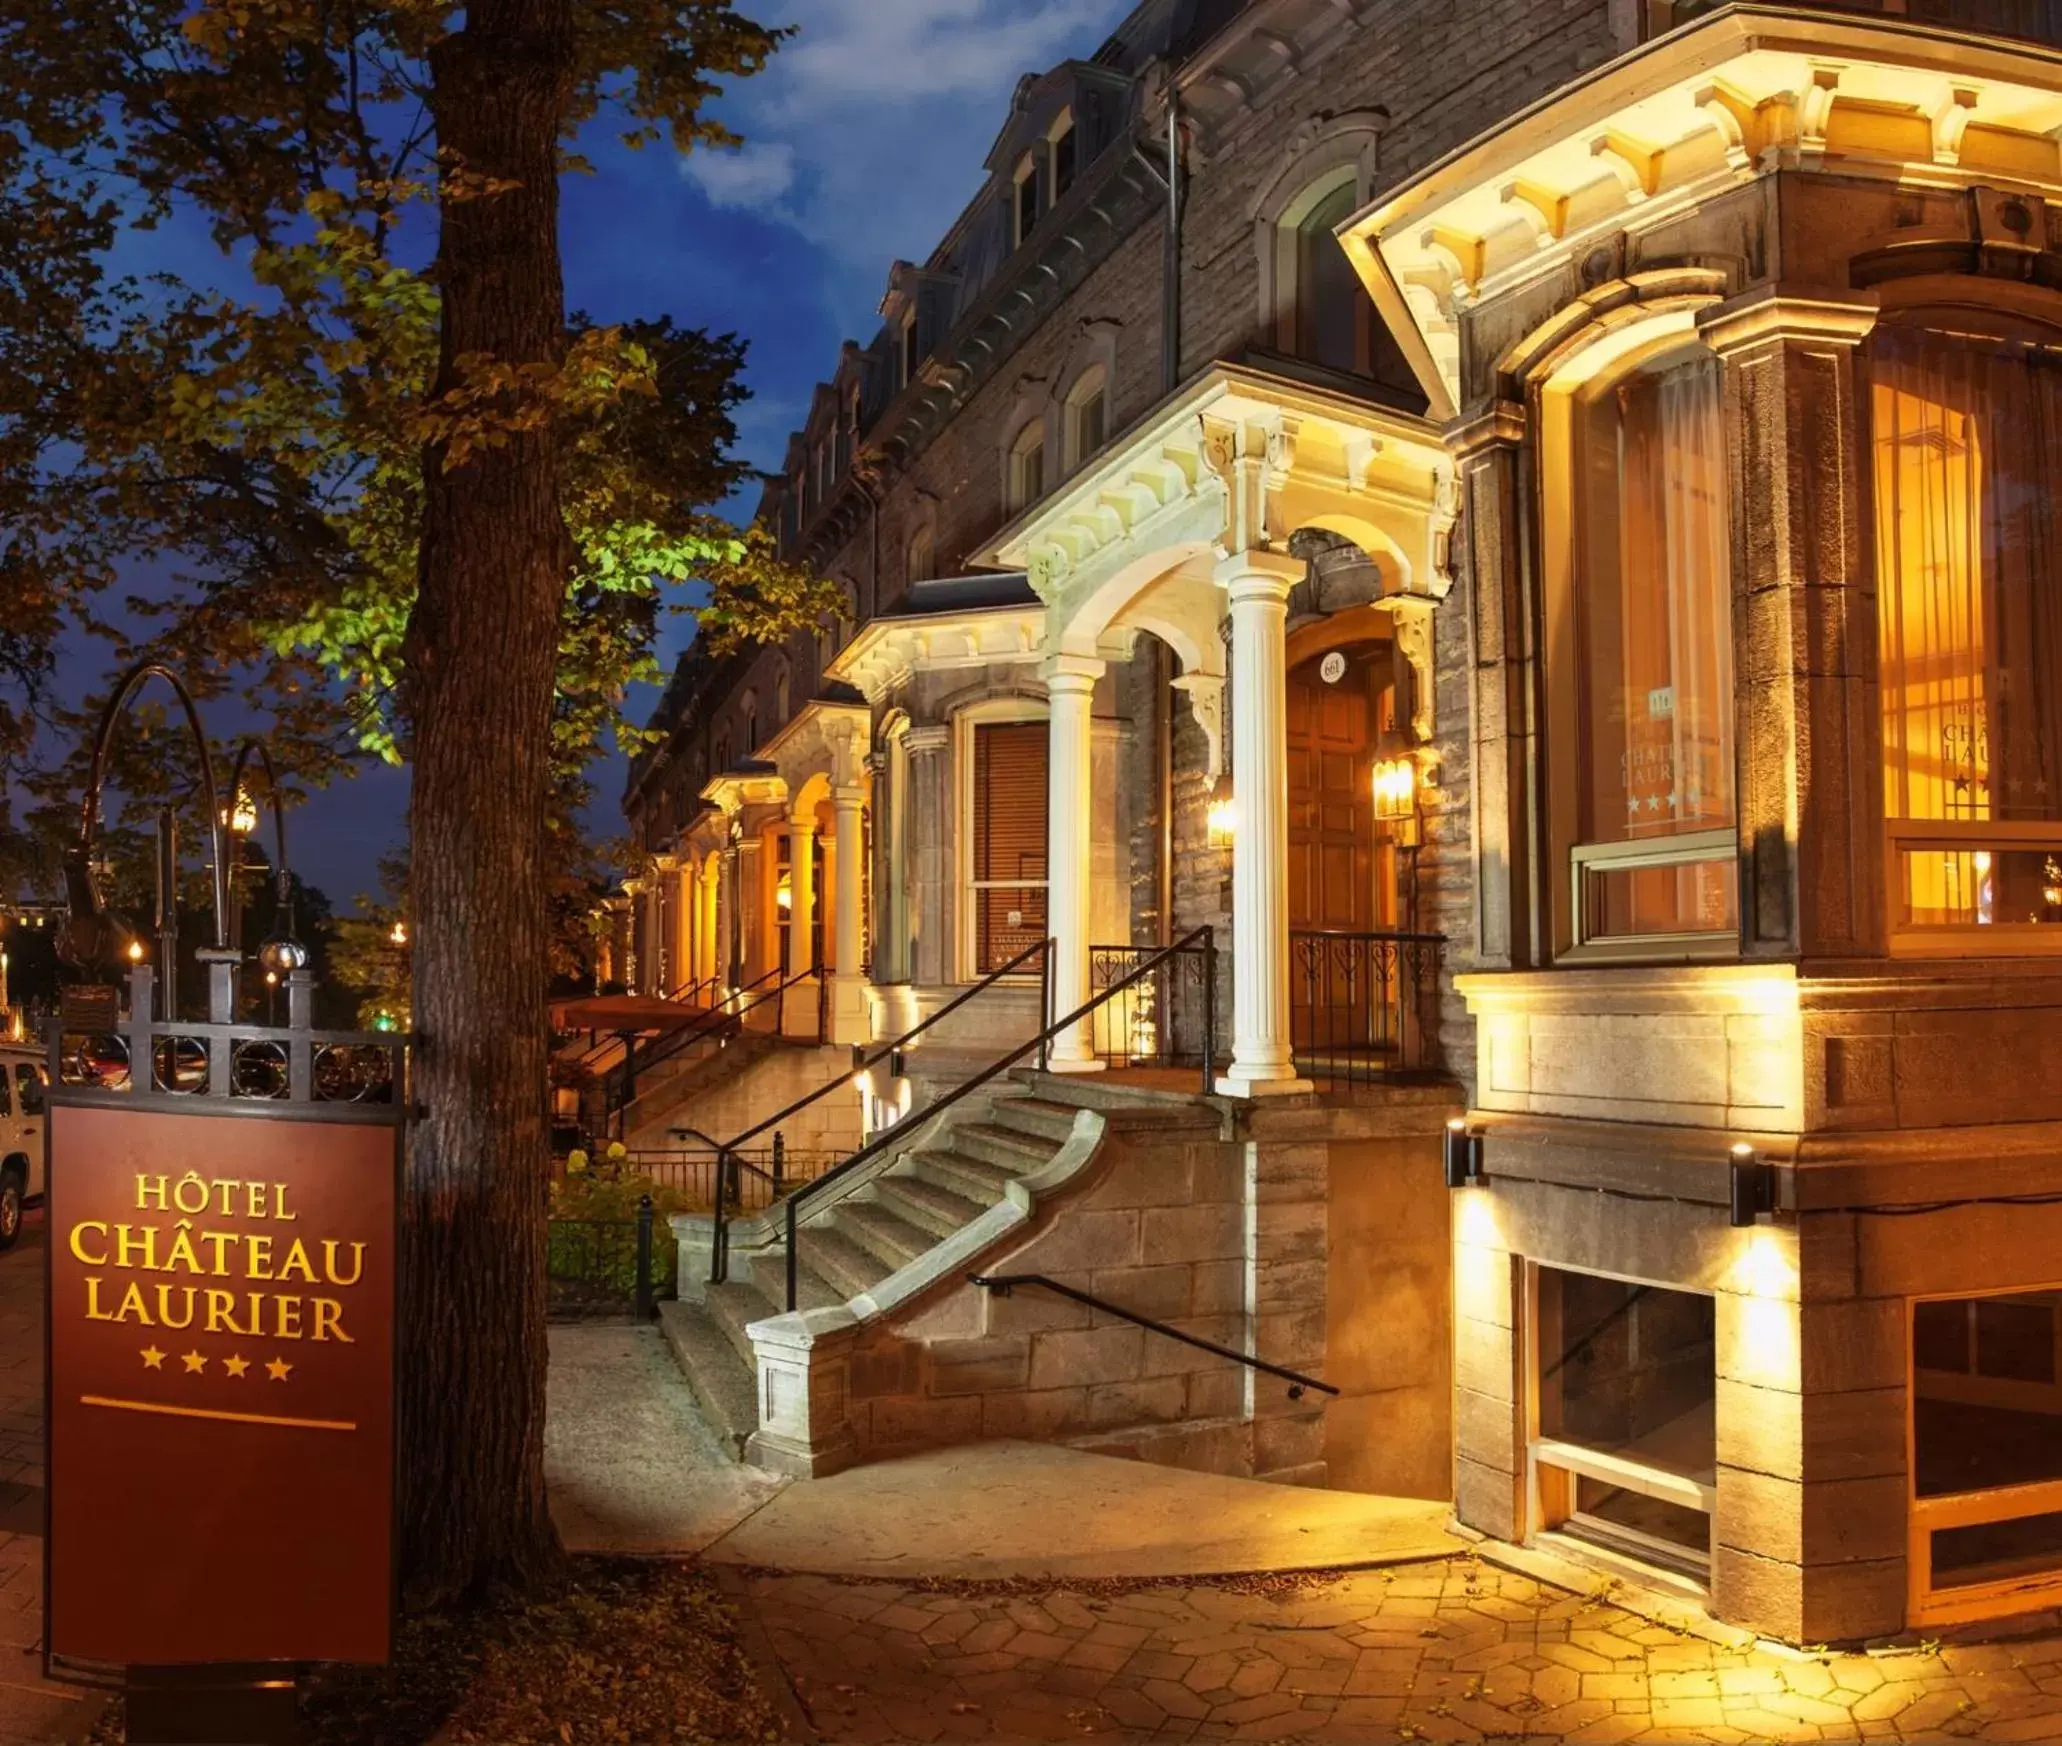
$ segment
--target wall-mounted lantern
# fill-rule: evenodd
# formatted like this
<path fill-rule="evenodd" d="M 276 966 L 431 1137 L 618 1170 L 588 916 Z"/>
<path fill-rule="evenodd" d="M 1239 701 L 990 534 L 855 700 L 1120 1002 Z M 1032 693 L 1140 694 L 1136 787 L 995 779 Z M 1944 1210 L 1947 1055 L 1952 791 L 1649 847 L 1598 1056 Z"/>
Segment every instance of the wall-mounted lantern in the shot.
<path fill-rule="evenodd" d="M 1451 1189 L 1458 1189 L 1480 1183 L 1484 1178 L 1484 1136 L 1470 1131 L 1464 1118 L 1455 1116 L 1447 1121 L 1443 1142 L 1443 1156 L 1446 1184 Z"/>
<path fill-rule="evenodd" d="M 1735 1228 L 1752 1228 L 1761 1216 L 1774 1212 L 1774 1172 L 1772 1166 L 1759 1159 L 1754 1146 L 1740 1141 L 1730 1147 L 1730 1203 L 1729 1224 Z"/>
<path fill-rule="evenodd" d="M 1407 751 L 1399 755 L 1378 760 L 1373 767 L 1372 780 L 1373 809 L 1376 820 L 1391 829 L 1399 846 L 1415 847 L 1418 821 L 1418 774 L 1415 760 Z"/>
<path fill-rule="evenodd" d="M 1207 814 L 1208 835 L 1211 846 L 1221 849 L 1229 847 L 1235 835 L 1237 826 L 1237 812 L 1232 782 L 1229 773 L 1219 776 L 1213 788 Z"/>

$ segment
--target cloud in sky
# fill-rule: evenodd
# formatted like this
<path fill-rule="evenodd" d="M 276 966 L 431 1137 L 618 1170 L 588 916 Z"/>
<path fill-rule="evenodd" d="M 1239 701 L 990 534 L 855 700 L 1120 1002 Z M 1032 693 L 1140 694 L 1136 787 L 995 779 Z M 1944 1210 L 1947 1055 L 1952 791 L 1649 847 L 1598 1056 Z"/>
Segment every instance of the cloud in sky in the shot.
<path fill-rule="evenodd" d="M 775 207 L 793 186 L 795 175 L 795 148 L 785 141 L 749 142 L 738 151 L 700 149 L 680 159 L 682 174 L 698 185 L 714 206 L 736 210 L 755 210 Z"/>
<path fill-rule="evenodd" d="M 749 142 L 741 155 L 695 154 L 683 167 L 714 205 L 749 210 L 792 229 L 828 254 L 826 286 L 835 316 L 850 332 L 863 333 L 892 259 L 925 257 L 979 185 L 984 156 L 1004 121 L 1017 78 L 1093 50 L 1130 9 L 1125 0 L 1047 0 L 1028 8 L 1018 0 L 785 0 L 766 20 L 797 28 L 762 75 L 737 87 L 724 113 Z"/>

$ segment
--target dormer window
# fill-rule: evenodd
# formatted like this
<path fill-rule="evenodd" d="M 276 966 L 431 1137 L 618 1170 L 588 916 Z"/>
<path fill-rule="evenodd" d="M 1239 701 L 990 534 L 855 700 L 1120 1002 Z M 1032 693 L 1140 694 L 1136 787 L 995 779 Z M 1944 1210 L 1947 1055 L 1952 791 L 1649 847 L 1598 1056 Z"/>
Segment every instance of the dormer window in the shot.
<path fill-rule="evenodd" d="M 1040 215 L 1039 187 L 1036 160 L 1028 152 L 1021 159 L 1015 172 L 1014 187 L 1015 243 L 1021 245 L 1035 227 Z"/>
<path fill-rule="evenodd" d="M 1106 374 L 1102 366 L 1096 365 L 1083 372 L 1067 394 L 1065 406 L 1067 465 L 1069 470 L 1076 468 L 1102 448 L 1108 433 L 1108 395 Z"/>
<path fill-rule="evenodd" d="M 1077 168 L 1077 133 L 1070 107 L 1061 112 L 1048 136 L 1052 185 L 1052 199 L 1055 204 L 1065 196 L 1073 184 Z"/>
<path fill-rule="evenodd" d="M 1022 511 L 1042 499 L 1045 489 L 1044 440 L 1042 423 L 1034 419 L 1025 425 L 1013 442 L 1009 454 L 1009 498 L 1012 511 Z"/>

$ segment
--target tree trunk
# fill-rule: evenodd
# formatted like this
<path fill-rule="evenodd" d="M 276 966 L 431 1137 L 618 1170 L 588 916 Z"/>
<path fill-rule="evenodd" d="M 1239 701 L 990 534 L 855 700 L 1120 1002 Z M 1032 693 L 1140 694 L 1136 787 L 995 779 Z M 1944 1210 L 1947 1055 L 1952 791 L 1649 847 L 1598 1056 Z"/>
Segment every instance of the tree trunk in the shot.
<path fill-rule="evenodd" d="M 423 1107 L 409 1162 L 402 1256 L 404 1354 L 400 1420 L 404 1594 L 421 1607 L 548 1573 L 560 1557 L 544 1495 L 547 977 L 545 841 L 555 657 L 569 554 L 557 500 L 556 443 L 548 424 L 475 451 L 446 472 L 439 451 L 428 454 L 418 593 L 406 649 L 414 770 L 410 815 L 416 1099 Z M 433 110 L 445 163 L 437 276 L 442 298 L 441 392 L 461 383 L 463 359 L 554 365 L 564 356 L 563 287 L 557 233 L 559 134 L 571 92 L 573 0 L 471 0 L 465 28 L 432 51 Z M 516 186 L 487 192 L 479 179 Z"/>

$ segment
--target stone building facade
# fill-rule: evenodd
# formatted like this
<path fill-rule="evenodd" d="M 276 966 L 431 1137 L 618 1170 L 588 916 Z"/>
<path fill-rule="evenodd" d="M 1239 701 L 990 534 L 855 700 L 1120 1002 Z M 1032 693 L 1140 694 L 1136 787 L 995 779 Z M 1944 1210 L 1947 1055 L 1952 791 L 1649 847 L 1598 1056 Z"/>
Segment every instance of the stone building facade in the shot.
<path fill-rule="evenodd" d="M 1063 1376 L 1067 1342 L 964 1286 L 964 1229 L 823 1307 L 751 1323 L 762 1447 L 795 1467 L 1008 1427 L 1277 1476 L 1452 1495 L 1461 1525 L 1701 1596 L 1716 1615 L 1796 1642 L 1851 1638 L 2053 1604 L 2062 1571 L 2062 1094 L 2047 1063 L 2062 895 L 2062 544 L 2044 508 L 2061 469 L 2062 23 L 2038 0 L 1720 7 L 1665 0 L 1148 0 L 1094 57 L 1022 82 L 977 199 L 927 263 L 894 267 L 874 342 L 847 348 L 763 509 L 788 548 L 846 584 L 850 616 L 786 647 L 681 667 L 625 800 L 651 861 L 633 896 L 637 982 L 720 1002 L 772 987 L 798 1040 L 866 1046 L 899 1036 L 1046 939 L 1046 974 L 1005 975 L 911 1046 L 902 1110 L 1079 1006 L 1015 1122 L 1027 1134 L 1091 1106 L 1114 1139 L 996 1206 L 977 1255 L 1063 1276 L 1089 1222 L 1132 1210 L 1125 1274 L 1162 1267 L 1210 1338 L 1352 1384 L 1263 1438 L 1209 1367 Z M 1139 1068 L 1195 1064 L 1213 1040 L 1212 1092 L 1172 1124 L 1185 1175 L 1153 1164 L 1151 1104 L 1125 1105 Z M 1146 1179 L 1211 1183 L 1203 1247 L 1140 1249 Z M 860 1242 L 924 1200 L 889 1181 L 843 1216 Z M 910 1180 L 953 1182 L 949 1132 Z M 1167 946 L 1183 947 L 1119 1000 L 1110 987 Z M 1368 1288 L 1355 1245 L 1409 1290 Z"/>

